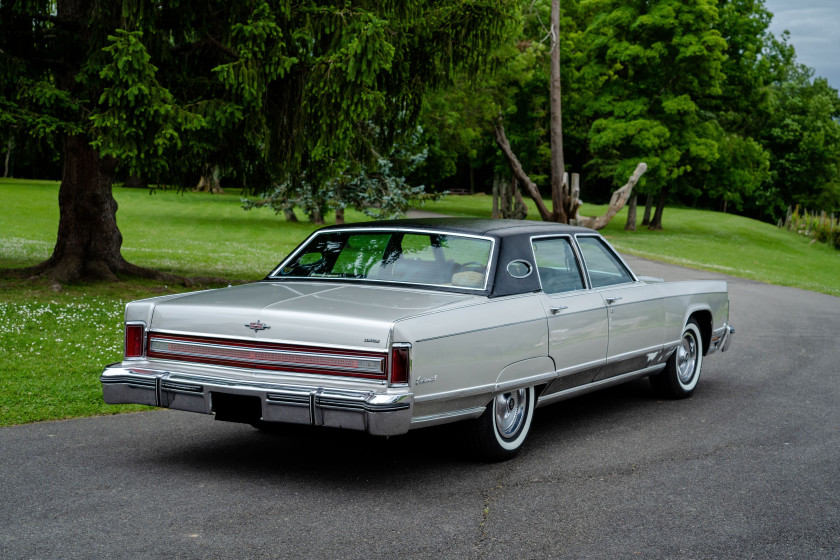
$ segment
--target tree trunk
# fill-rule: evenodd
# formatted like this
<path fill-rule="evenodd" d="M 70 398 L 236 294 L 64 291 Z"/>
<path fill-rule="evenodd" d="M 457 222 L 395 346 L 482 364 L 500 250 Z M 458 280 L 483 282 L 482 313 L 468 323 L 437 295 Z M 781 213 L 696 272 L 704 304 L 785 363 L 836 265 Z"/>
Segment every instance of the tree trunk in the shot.
<path fill-rule="evenodd" d="M 192 190 L 198 192 L 208 192 L 212 194 L 222 194 L 225 192 L 220 185 L 220 174 L 218 165 L 206 165 L 197 186 Z"/>
<path fill-rule="evenodd" d="M 76 134 L 63 139 L 63 172 L 59 192 L 59 225 L 54 251 L 48 260 L 33 267 L 11 271 L 13 275 L 23 277 L 38 275 L 63 283 L 85 280 L 117 280 L 120 274 L 177 282 L 188 283 L 187 279 L 130 264 L 121 255 L 122 237 L 116 222 L 117 204 L 111 192 L 117 161 L 112 157 L 102 158 L 90 145 L 90 140 L 86 135 Z M 94 3 L 90 0 L 60 0 L 55 5 L 59 33 L 66 32 L 69 27 L 80 42 L 87 42 L 92 32 L 90 26 Z M 78 95 L 79 82 L 77 78 L 84 61 L 84 48 L 58 53 L 61 59 L 55 79 L 58 88 L 73 97 Z"/>
<path fill-rule="evenodd" d="M 603 215 L 599 217 L 583 217 L 578 214 L 571 222 L 575 224 L 594 229 L 599 230 L 606 226 L 611 220 L 623 207 L 632 193 L 632 190 L 642 175 L 647 171 L 647 164 L 641 161 L 637 166 L 627 183 L 619 189 L 614 192 L 611 198 L 607 212 Z"/>
<path fill-rule="evenodd" d="M 649 230 L 663 230 L 662 221 L 662 216 L 669 192 L 670 188 L 668 187 L 663 187 L 657 205 L 653 218 L 649 226 Z"/>
<path fill-rule="evenodd" d="M 111 190 L 117 161 L 112 157 L 100 158 L 85 136 L 74 135 L 64 141 L 64 170 L 59 192 L 60 217 L 56 244 L 52 255 L 48 260 L 34 267 L 18 270 L 15 274 L 24 276 L 39 275 L 64 283 L 77 281 L 81 279 L 114 281 L 118 280 L 117 273 L 164 280 L 185 281 L 179 277 L 147 269 L 130 264 L 121 255 L 122 237 L 116 222 L 117 203 L 113 197 Z"/>
<path fill-rule="evenodd" d="M 14 141 L 11 137 L 7 142 L 7 148 L 5 158 L 4 173 L 3 177 L 8 179 L 9 175 L 10 163 L 10 158 L 12 150 L 14 146 Z"/>
<path fill-rule="evenodd" d="M 515 219 L 522 220 L 526 219 L 528 210 L 527 205 L 525 204 L 518 186 L 518 182 L 514 176 L 511 182 L 511 189 L 512 189 L 514 198 L 513 213 L 512 217 Z"/>
<path fill-rule="evenodd" d="M 568 216 L 566 210 L 567 198 L 564 191 L 564 179 L 565 168 L 563 150 L 562 121 L 559 38 L 559 27 L 560 11 L 559 0 L 552 0 L 550 22 L 551 47 L 550 100 L 551 113 L 550 118 L 551 174 L 551 181 L 553 216 L 553 220 L 563 223 L 568 223 Z"/>
<path fill-rule="evenodd" d="M 500 200 L 500 209 L 501 217 L 505 219 L 511 219 L 513 214 L 512 205 L 512 183 L 505 181 L 504 182 L 500 176 L 499 180 Z M 516 181 L 515 176 L 511 181 Z"/>
<path fill-rule="evenodd" d="M 297 217 L 292 208 L 285 208 L 283 209 L 284 215 L 285 217 L 288 222 L 296 223 L 299 221 Z"/>
<path fill-rule="evenodd" d="M 550 127 L 552 212 L 547 209 L 537 187 L 525 173 L 517 157 L 513 152 L 505 135 L 501 117 L 494 128 L 495 141 L 502 151 L 516 179 L 525 189 L 528 195 L 533 199 L 542 220 L 568 224 L 576 209 L 570 211 L 563 150 L 561 91 L 559 38 L 560 0 L 552 0 L 550 21 L 551 49 L 551 70 L 549 90 L 550 110 Z"/>
<path fill-rule="evenodd" d="M 646 200 L 645 211 L 643 217 L 642 226 L 650 226 L 651 211 L 652 213 L 653 195 L 648 193 Z"/>
<path fill-rule="evenodd" d="M 580 175 L 577 173 L 571 173 L 571 189 L 566 201 L 567 205 L 566 210 L 568 216 L 576 216 L 579 212 L 580 207 L 582 203 L 580 199 Z M 564 176 L 564 184 L 567 180 L 567 172 Z"/>
<path fill-rule="evenodd" d="M 345 224 L 345 209 L 342 207 L 338 207 L 335 211 L 335 217 L 336 215 L 335 223 L 339 225 L 341 225 Z"/>
<path fill-rule="evenodd" d="M 53 253 L 48 262 L 47 275 L 61 282 L 70 282 L 86 276 L 92 276 L 105 280 L 117 280 L 116 273 L 125 263 L 121 255 L 122 237 L 116 223 L 117 204 L 111 191 L 116 162 L 113 158 L 101 159 L 89 145 L 86 137 L 76 135 L 67 139 L 65 143 L 63 176 L 59 192 L 60 217 L 57 242 Z"/>
<path fill-rule="evenodd" d="M 631 197 L 628 203 L 628 214 L 626 223 L 625 227 L 625 231 L 636 231 L 637 213 L 637 194 L 634 193 Z"/>
<path fill-rule="evenodd" d="M 494 128 L 494 136 L 497 144 L 508 162 L 515 177 L 525 188 L 527 193 L 534 201 L 537 207 L 538 212 L 543 221 L 554 221 L 554 215 L 545 205 L 540 194 L 537 186 L 525 173 L 517 157 L 513 152 L 507 139 L 500 118 Z"/>
<path fill-rule="evenodd" d="M 491 216 L 493 219 L 497 219 L 501 217 L 499 206 L 500 187 L 499 184 L 498 174 L 494 174 L 494 177 L 492 187 L 492 212 Z"/>

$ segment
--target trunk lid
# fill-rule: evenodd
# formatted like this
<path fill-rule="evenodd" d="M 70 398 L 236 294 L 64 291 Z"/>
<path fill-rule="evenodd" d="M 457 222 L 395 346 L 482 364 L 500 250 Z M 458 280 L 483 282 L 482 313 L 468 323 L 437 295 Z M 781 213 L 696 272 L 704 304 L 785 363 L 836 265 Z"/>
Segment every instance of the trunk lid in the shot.
<path fill-rule="evenodd" d="M 308 345 L 350 347 L 362 349 L 383 349 L 388 347 L 391 327 L 394 321 L 475 298 L 471 295 L 379 286 L 307 282 L 262 282 L 189 294 L 162 301 L 154 307 L 150 329 L 171 333 Z"/>

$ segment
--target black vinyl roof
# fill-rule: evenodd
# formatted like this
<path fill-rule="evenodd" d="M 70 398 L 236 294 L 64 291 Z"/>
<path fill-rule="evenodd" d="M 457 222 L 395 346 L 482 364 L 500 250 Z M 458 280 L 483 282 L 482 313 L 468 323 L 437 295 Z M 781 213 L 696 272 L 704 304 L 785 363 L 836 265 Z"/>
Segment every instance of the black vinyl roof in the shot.
<path fill-rule="evenodd" d="M 513 235 L 534 234 L 538 235 L 561 234 L 592 233 L 595 231 L 587 228 L 547 222 L 507 219 L 491 219 L 442 217 L 440 218 L 424 218 L 374 221 L 330 226 L 323 228 L 319 231 L 354 228 L 397 229 L 402 228 L 427 229 L 466 234 L 487 235 L 500 238 Z"/>
<path fill-rule="evenodd" d="M 492 266 L 489 272 L 490 282 L 486 290 L 480 292 L 455 288 L 419 286 L 428 289 L 461 292 L 496 297 L 540 291 L 541 287 L 531 246 L 531 237 L 538 236 L 589 234 L 598 234 L 592 229 L 555 223 L 523 220 L 439 217 L 395 220 L 385 220 L 326 226 L 315 231 L 312 235 L 341 230 L 381 230 L 385 231 L 412 230 L 425 230 L 433 232 L 484 236 L 493 238 L 497 240 Z M 515 260 L 524 260 L 532 267 L 533 273 L 521 278 L 515 278 L 506 272 L 507 264 Z M 274 281 L 277 279 L 270 276 L 265 280 Z"/>

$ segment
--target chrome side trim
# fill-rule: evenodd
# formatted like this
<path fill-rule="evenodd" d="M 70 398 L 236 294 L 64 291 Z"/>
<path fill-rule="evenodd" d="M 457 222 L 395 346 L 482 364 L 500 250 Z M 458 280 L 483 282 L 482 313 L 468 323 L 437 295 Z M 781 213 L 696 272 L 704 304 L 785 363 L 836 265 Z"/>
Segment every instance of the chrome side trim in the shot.
<path fill-rule="evenodd" d="M 480 416 L 486 409 L 486 407 L 474 407 L 465 409 L 435 414 L 415 418 L 411 420 L 411 427 L 423 427 L 446 423 L 458 420 L 476 418 Z"/>
<path fill-rule="evenodd" d="M 622 361 L 649 354 L 659 354 L 663 349 L 663 345 L 656 345 L 644 349 L 631 351 L 613 356 L 607 358 L 607 362 L 613 362 Z M 674 346 L 678 344 L 677 342 Z"/>
<path fill-rule="evenodd" d="M 650 375 L 664 369 L 665 363 L 640 370 L 609 378 L 565 390 L 542 397 L 538 399 L 536 406 L 539 407 L 563 400 L 578 396 L 601 389 L 616 385 L 638 378 Z"/>
<path fill-rule="evenodd" d="M 443 399 L 441 400 L 473 396 L 477 394 L 486 394 L 491 395 L 495 388 L 495 384 L 487 384 L 485 385 L 431 394 L 415 396 L 415 402 L 424 402 L 432 400 Z"/>
<path fill-rule="evenodd" d="M 506 391 L 513 389 L 527 387 L 539 384 L 543 382 L 557 378 L 557 372 L 550 372 L 509 381 L 495 385 L 495 392 Z"/>
<path fill-rule="evenodd" d="M 592 370 L 594 375 L 594 370 L 606 364 L 606 359 L 603 359 L 572 366 L 556 372 L 556 377 L 562 377 L 574 374 L 583 371 Z"/>

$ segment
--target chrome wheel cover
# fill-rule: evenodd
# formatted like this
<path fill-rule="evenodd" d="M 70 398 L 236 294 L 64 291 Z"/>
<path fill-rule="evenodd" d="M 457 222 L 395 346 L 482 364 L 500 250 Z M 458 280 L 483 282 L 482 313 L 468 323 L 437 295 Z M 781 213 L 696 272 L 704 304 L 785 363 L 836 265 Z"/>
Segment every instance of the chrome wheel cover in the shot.
<path fill-rule="evenodd" d="M 523 425 L 525 418 L 527 407 L 527 389 L 520 389 L 515 391 L 510 392 L 499 395 L 495 398 L 495 424 L 500 436 L 505 439 L 512 439 L 517 436 Z"/>
<path fill-rule="evenodd" d="M 696 338 L 692 332 L 687 331 L 684 335 L 681 343 L 677 350 L 676 363 L 677 374 L 679 381 L 683 384 L 688 384 L 691 380 L 695 373 L 698 356 L 698 347 Z"/>

